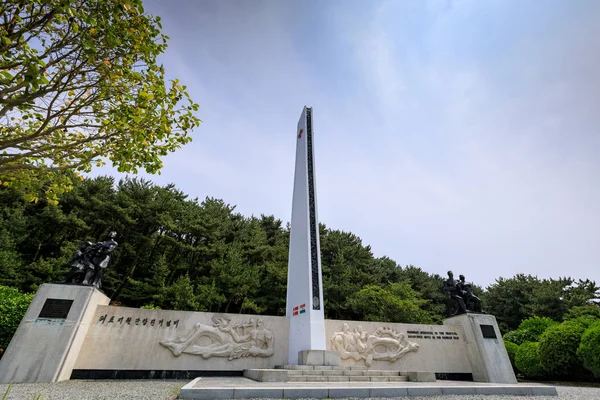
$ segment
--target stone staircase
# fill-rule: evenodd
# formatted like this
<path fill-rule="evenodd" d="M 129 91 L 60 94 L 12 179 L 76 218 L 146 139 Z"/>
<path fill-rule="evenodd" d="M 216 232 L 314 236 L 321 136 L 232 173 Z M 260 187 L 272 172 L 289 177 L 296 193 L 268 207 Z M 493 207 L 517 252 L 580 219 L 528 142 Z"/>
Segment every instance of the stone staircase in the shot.
<path fill-rule="evenodd" d="M 408 381 L 408 373 L 396 371 L 380 370 L 373 370 L 363 366 L 353 366 L 349 367 L 333 366 L 307 365 L 285 365 L 283 366 L 276 366 L 275 369 L 252 369 L 244 371 L 244 376 L 255 381 L 266 382 L 404 382 Z"/>

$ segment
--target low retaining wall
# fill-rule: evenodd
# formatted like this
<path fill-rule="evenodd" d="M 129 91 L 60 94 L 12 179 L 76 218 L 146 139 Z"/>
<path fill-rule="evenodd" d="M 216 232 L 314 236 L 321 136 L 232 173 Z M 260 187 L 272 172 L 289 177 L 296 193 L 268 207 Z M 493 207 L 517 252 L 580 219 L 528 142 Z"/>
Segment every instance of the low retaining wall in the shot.
<path fill-rule="evenodd" d="M 250 369 L 266 369 L 297 363 L 297 359 L 289 356 L 290 318 L 284 317 L 141 309 L 107 306 L 109 299 L 95 288 L 75 285 L 44 284 L 38 291 L 0 363 L 0 383 L 51 382 L 72 378 L 187 378 L 197 376 L 235 375 Z M 482 382 L 517 383 L 495 319 L 492 315 L 464 314 L 444 320 L 444 325 L 427 325 L 325 320 L 326 349 L 340 352 L 343 366 L 409 372 L 432 372 L 442 379 L 471 379 Z"/>
<path fill-rule="evenodd" d="M 160 371 L 199 371 L 203 370 L 236 371 L 252 368 L 271 368 L 275 365 L 287 364 L 288 349 L 289 319 L 282 317 L 157 310 L 148 310 L 124 307 L 98 306 L 75 366 L 75 370 L 137 370 Z M 259 342 L 260 348 L 250 344 Z"/>
<path fill-rule="evenodd" d="M 152 377 L 175 377 L 187 374 L 200 374 L 204 371 L 242 371 L 246 369 L 271 368 L 288 363 L 289 318 L 283 317 L 140 309 L 123 307 L 98 306 L 74 367 L 73 377 L 87 378 Z M 464 374 L 472 373 L 466 354 L 463 334 L 459 326 L 398 324 L 390 323 L 326 320 L 326 333 L 327 349 L 341 351 L 343 366 L 366 366 L 372 369 Z"/>

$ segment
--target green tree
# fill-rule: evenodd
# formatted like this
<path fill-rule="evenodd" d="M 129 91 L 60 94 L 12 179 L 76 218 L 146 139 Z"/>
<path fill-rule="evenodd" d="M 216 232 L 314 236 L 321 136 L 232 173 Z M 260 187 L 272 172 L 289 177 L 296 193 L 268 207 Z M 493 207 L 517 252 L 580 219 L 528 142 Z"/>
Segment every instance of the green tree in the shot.
<path fill-rule="evenodd" d="M 103 165 L 108 158 L 119 171 L 136 173 L 140 167 L 152 173 L 162 168 L 160 158 L 190 141 L 189 132 L 201 122 L 191 113 L 199 107 L 190 100 L 185 88 L 176 79 L 166 84 L 164 68 L 157 64 L 157 57 L 166 50 L 167 37 L 161 33 L 160 18 L 145 14 L 141 0 L 34 0 L 22 2 L 4 2 L 0 9 L 0 117 L 0 180 L 3 185 L 13 185 L 25 188 L 29 200 L 36 201 L 42 196 L 55 203 L 58 195 L 72 188 L 73 176 L 64 171 L 87 172 L 95 165 Z"/>
<path fill-rule="evenodd" d="M 232 244 L 222 260 L 214 260 L 211 264 L 211 274 L 215 282 L 219 282 L 223 294 L 228 300 L 225 306 L 224 312 L 229 312 L 232 306 L 236 303 L 240 307 L 237 311 L 241 312 L 245 306 L 253 309 L 257 307 L 252 300 L 260 284 L 258 266 L 246 262 L 244 258 L 239 244 Z"/>
<path fill-rule="evenodd" d="M 496 282 L 488 287 L 483 297 L 484 304 L 488 313 L 495 315 L 502 331 L 507 331 L 516 329 L 523 320 L 532 316 L 529 306 L 532 302 L 534 289 L 539 285 L 539 279 L 530 275 L 518 274 L 513 277 L 508 279 L 502 277 L 497 279 Z"/>
<path fill-rule="evenodd" d="M 160 307 L 164 306 L 168 302 L 166 294 L 167 290 L 166 281 L 170 271 L 164 255 L 161 255 L 152 265 L 149 270 L 149 276 L 145 277 L 140 281 L 130 278 L 129 279 L 131 286 L 130 291 L 129 289 L 127 297 L 140 303 L 156 305 Z"/>
<path fill-rule="evenodd" d="M 167 294 L 171 308 L 175 310 L 194 311 L 198 311 L 199 305 L 195 294 L 193 285 L 188 275 L 183 275 L 178 278 L 174 284 L 169 287 Z"/>
<path fill-rule="evenodd" d="M 320 229 L 321 258 L 323 277 L 323 287 L 326 317 L 337 319 L 352 318 L 353 310 L 347 302 L 349 297 L 368 285 L 377 285 L 382 283 L 377 275 L 370 273 L 373 269 L 373 256 L 369 246 L 363 246 L 361 239 L 352 233 L 329 229 L 321 224 Z"/>
<path fill-rule="evenodd" d="M 407 323 L 431 323 L 432 319 L 431 315 L 419 307 L 427 302 L 419 298 L 419 294 L 412 289 L 409 282 L 405 281 L 401 283 L 392 283 L 387 288 L 383 288 L 373 285 L 366 286 L 348 299 L 348 303 L 351 309 L 364 320 L 372 321 Z"/>
<path fill-rule="evenodd" d="M 406 280 L 410 281 L 412 287 L 426 303 L 420 307 L 429 312 L 435 323 L 441 323 L 446 314 L 446 304 L 448 300 L 448 295 L 443 289 L 443 285 L 444 279 L 440 276 L 436 274 L 430 274 L 417 267 L 411 265 L 397 271 L 399 275 L 398 280 Z M 474 294 L 479 295 L 479 293 Z"/>
<path fill-rule="evenodd" d="M 576 306 L 571 308 L 564 317 L 564 321 L 572 320 L 581 317 L 585 316 L 589 316 L 600 320 L 600 307 L 594 304 L 595 305 L 589 304 L 591 305 L 580 306 Z"/>
<path fill-rule="evenodd" d="M 2 229 L 0 232 L 0 284 L 10 285 L 14 285 L 18 283 L 19 270 L 20 270 L 22 263 L 20 256 L 16 248 L 16 244 L 9 231 Z"/>
<path fill-rule="evenodd" d="M 483 296 L 484 303 L 488 312 L 495 315 L 503 331 L 515 330 L 523 319 L 535 316 L 546 317 L 556 321 L 561 321 L 567 312 L 573 307 L 586 305 L 589 301 L 597 296 L 598 288 L 594 282 L 589 280 L 575 282 L 572 278 L 567 277 L 540 280 L 530 275 L 518 274 L 509 279 L 501 278 L 497 279 L 495 283 L 489 286 Z"/>
<path fill-rule="evenodd" d="M 553 320 L 558 321 L 562 320 L 563 316 L 568 310 L 568 305 L 564 298 L 565 287 L 571 284 L 572 280 L 568 278 L 559 278 L 558 280 L 550 279 L 544 279 L 539 281 L 537 285 L 533 289 L 531 295 L 531 301 L 526 306 L 527 314 L 543 317 L 547 317 Z"/>

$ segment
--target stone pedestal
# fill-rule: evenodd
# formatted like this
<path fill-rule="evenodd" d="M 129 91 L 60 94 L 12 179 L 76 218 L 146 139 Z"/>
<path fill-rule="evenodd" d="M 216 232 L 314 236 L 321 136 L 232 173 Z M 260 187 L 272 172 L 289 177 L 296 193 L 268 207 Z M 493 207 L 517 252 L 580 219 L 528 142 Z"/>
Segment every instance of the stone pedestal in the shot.
<path fill-rule="evenodd" d="M 54 382 L 69 379 L 97 306 L 109 304 L 110 299 L 95 288 L 87 286 L 59 284 L 45 284 L 40 287 L 26 313 L 0 362 L 0 383 L 47 382 Z"/>
<path fill-rule="evenodd" d="M 469 313 L 449 318 L 444 320 L 444 325 L 458 325 L 462 327 L 464 333 L 465 345 L 467 356 L 472 368 L 473 380 L 477 382 L 504 383 L 512 384 L 517 383 L 517 381 L 513 370 L 496 321 L 495 316 L 484 314 L 473 314 Z"/>

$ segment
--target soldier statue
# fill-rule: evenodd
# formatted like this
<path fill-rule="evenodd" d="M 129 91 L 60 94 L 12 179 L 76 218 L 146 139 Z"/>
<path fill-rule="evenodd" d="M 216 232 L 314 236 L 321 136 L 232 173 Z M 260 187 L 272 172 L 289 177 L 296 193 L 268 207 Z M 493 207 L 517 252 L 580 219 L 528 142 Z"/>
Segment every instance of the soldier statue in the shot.
<path fill-rule="evenodd" d="M 69 263 L 72 268 L 65 279 L 63 283 L 73 283 L 93 286 L 100 289 L 101 285 L 101 279 L 104 272 L 112 260 L 112 253 L 119 244 L 114 240 L 117 232 L 111 231 L 108 235 L 107 240 L 95 243 L 90 242 L 86 242 L 81 245 Z"/>
<path fill-rule="evenodd" d="M 444 281 L 444 288 L 449 294 L 451 302 L 449 313 L 451 316 L 471 312 L 483 313 L 480 299 L 472 293 L 472 284 L 465 281 L 465 277 L 461 274 L 458 281 L 454 279 L 453 271 L 448 271 L 448 279 Z"/>
<path fill-rule="evenodd" d="M 459 277 L 459 286 L 463 293 L 464 302 L 471 311 L 480 313 L 482 312 L 481 301 L 472 291 L 472 284 L 465 281 L 465 277 L 461 274 Z"/>

